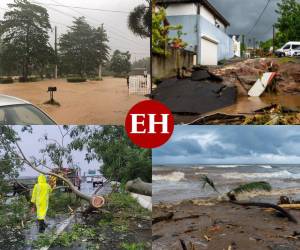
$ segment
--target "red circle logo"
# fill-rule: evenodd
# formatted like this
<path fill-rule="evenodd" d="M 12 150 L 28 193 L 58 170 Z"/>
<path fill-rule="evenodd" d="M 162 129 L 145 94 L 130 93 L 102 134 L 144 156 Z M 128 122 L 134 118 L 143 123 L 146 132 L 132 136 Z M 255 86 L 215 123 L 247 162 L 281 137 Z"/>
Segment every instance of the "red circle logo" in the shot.
<path fill-rule="evenodd" d="M 160 146 L 167 142 L 171 136 L 173 132 L 174 128 L 174 120 L 173 116 L 171 112 L 166 106 L 161 103 L 157 101 L 151 100 L 147 100 L 138 103 L 131 108 L 127 115 L 125 123 L 125 128 L 128 135 L 131 140 L 137 145 L 144 148 L 155 148 Z"/>

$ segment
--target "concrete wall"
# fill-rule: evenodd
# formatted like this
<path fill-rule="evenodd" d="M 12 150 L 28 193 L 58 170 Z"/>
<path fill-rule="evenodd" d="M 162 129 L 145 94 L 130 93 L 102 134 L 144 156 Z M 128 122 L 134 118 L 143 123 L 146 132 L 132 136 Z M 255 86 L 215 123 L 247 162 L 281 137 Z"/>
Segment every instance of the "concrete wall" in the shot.
<path fill-rule="evenodd" d="M 201 39 L 204 35 L 210 37 L 218 42 L 218 60 L 228 59 L 234 57 L 233 46 L 233 41 L 223 30 L 218 28 L 204 17 L 195 15 L 183 15 L 181 16 L 167 16 L 168 20 L 171 25 L 175 25 L 182 24 L 183 26 L 183 32 L 187 34 L 182 36 L 183 40 L 188 44 L 185 49 L 193 52 L 197 52 L 197 46 L 199 42 L 199 48 L 198 50 L 200 55 L 201 47 Z M 171 31 L 169 35 L 171 37 L 175 37 L 177 32 Z M 199 22 L 199 33 L 197 33 L 197 22 Z M 198 63 L 201 63 L 199 57 Z M 196 35 L 199 34 L 199 37 Z"/>
<path fill-rule="evenodd" d="M 172 25 L 176 25 L 181 24 L 183 27 L 183 32 L 187 34 L 182 36 L 182 39 L 188 44 L 186 48 L 185 49 L 189 51 L 196 52 L 197 38 L 196 34 L 197 32 L 197 15 L 183 15 L 179 16 L 167 16 L 168 22 Z M 176 31 L 172 31 L 169 33 L 169 37 L 176 37 Z"/>
<path fill-rule="evenodd" d="M 152 67 L 153 77 L 156 78 L 162 79 L 176 76 L 176 51 L 173 49 L 169 49 L 169 51 L 171 55 L 167 57 L 157 56 L 159 55 L 153 55 L 152 58 Z M 180 53 L 180 67 L 186 66 L 184 67 L 190 68 L 193 66 L 193 62 L 194 54 L 195 53 L 184 50 L 183 49 Z"/>
<path fill-rule="evenodd" d="M 218 61 L 231 58 L 234 56 L 233 45 L 233 40 L 225 33 L 221 30 L 217 28 L 209 22 L 204 18 L 200 16 L 200 35 L 201 37 L 206 35 L 214 39 L 219 42 L 218 45 Z"/>
<path fill-rule="evenodd" d="M 196 15 L 197 13 L 197 8 L 196 4 L 192 3 L 185 3 L 181 4 L 174 4 L 167 7 L 166 12 L 167 16 L 172 16 L 189 15 Z"/>

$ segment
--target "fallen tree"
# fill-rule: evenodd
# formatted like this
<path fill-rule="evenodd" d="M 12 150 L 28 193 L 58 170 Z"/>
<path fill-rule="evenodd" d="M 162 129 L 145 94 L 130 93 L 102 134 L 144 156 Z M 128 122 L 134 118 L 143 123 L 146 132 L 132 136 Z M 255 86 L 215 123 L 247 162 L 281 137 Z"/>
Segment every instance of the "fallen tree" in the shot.
<path fill-rule="evenodd" d="M 149 183 L 143 182 L 140 178 L 136 178 L 138 179 L 132 180 L 127 182 L 125 187 L 126 191 L 127 191 L 131 192 L 148 196 L 152 196 L 152 187 L 151 183 Z"/>
<path fill-rule="evenodd" d="M 226 193 L 226 195 L 231 203 L 242 206 L 254 206 L 264 208 L 271 208 L 277 210 L 282 216 L 287 218 L 291 221 L 295 223 L 298 223 L 295 217 L 293 217 L 290 213 L 280 206 L 274 204 L 268 203 L 258 202 L 242 201 L 238 201 L 236 197 L 239 194 L 247 192 L 257 191 L 267 191 L 267 192 L 271 191 L 271 186 L 269 183 L 262 181 L 258 181 L 260 182 L 254 182 L 243 184 L 233 189 Z M 205 175 L 203 175 L 200 180 L 203 182 L 203 189 L 207 183 L 215 192 L 216 192 L 220 194 L 213 181 Z"/>
<path fill-rule="evenodd" d="M 87 195 L 79 191 L 73 184 L 69 179 L 57 174 L 50 172 L 46 172 L 39 169 L 34 163 L 30 162 L 24 154 L 18 143 L 17 142 L 15 143 L 21 155 L 21 160 L 23 161 L 29 166 L 36 171 L 42 174 L 47 175 L 55 176 L 55 177 L 60 179 L 66 183 L 75 195 L 76 195 L 82 199 L 83 199 L 89 202 L 90 205 L 95 208 L 99 208 L 103 206 L 105 203 L 105 199 L 101 196 L 94 195 L 92 196 Z"/>
<path fill-rule="evenodd" d="M 33 157 L 27 157 L 24 153 L 21 147 L 18 142 L 20 139 L 18 136 L 16 131 L 10 126 L 0 126 L 0 151 L 2 154 L 2 159 L 12 166 L 18 166 L 21 168 L 25 166 L 28 166 L 39 173 L 50 176 L 53 176 L 60 179 L 66 183 L 74 194 L 80 198 L 89 202 L 90 205 L 94 208 L 99 208 L 103 206 L 105 202 L 104 197 L 95 195 L 90 196 L 79 191 L 68 178 L 55 173 L 51 172 L 51 168 L 48 167 L 45 162 L 45 159 L 38 160 Z M 59 127 L 58 127 L 62 135 L 62 141 L 60 145 L 56 140 L 55 142 L 57 147 L 53 147 L 53 144 L 47 145 L 46 150 L 42 153 L 48 153 L 48 155 L 52 161 L 52 163 L 61 167 L 63 163 L 63 157 L 70 157 L 70 151 L 64 146 L 63 139 L 69 132 L 63 134 Z M 31 127 L 25 126 L 22 130 L 31 132 Z M 41 170 L 40 167 L 43 167 L 50 170 L 50 171 Z"/>

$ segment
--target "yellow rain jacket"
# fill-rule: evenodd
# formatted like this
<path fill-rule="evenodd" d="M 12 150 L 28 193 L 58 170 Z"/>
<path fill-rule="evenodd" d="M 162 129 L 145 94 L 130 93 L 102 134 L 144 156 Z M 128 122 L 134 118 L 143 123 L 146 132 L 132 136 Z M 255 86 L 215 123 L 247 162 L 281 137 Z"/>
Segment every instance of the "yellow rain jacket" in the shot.
<path fill-rule="evenodd" d="M 48 209 L 49 194 L 50 194 L 52 190 L 49 184 L 47 183 L 45 175 L 43 175 L 41 174 L 38 178 L 38 182 L 39 183 L 35 184 L 32 194 L 31 202 L 35 204 L 37 212 L 37 219 L 40 220 L 44 220 Z"/>

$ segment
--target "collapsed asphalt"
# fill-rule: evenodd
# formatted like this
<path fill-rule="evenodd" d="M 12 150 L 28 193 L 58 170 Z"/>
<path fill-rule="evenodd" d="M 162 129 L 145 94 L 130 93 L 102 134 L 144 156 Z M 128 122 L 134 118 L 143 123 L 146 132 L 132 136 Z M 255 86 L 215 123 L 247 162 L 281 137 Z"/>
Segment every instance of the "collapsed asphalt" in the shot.
<path fill-rule="evenodd" d="M 152 93 L 152 98 L 165 104 L 173 113 L 184 114 L 202 114 L 234 104 L 237 100 L 237 90 L 235 86 L 229 87 L 226 85 L 219 82 L 223 79 L 219 79 L 206 70 L 193 71 L 191 78 L 179 79 L 173 78 L 162 81 Z"/>

